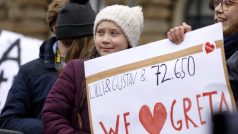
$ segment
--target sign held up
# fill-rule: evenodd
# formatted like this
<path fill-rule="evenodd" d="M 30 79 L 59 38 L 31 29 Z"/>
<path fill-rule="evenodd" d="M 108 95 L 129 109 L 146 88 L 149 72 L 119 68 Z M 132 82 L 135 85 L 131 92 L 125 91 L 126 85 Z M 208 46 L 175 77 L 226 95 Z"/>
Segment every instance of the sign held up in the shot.
<path fill-rule="evenodd" d="M 226 67 L 224 53 L 222 29 L 221 23 L 196 30 L 187 34 L 183 43 L 177 46 L 173 44 L 167 39 L 112 54 L 91 60 L 85 62 L 85 72 L 87 85 L 88 101 L 91 123 L 91 132 L 94 133 L 116 134 L 121 133 L 148 133 L 155 134 L 178 133 L 209 134 L 212 122 L 212 116 L 215 112 L 226 111 L 232 112 L 235 109 L 234 100 L 230 87 Z"/>
<path fill-rule="evenodd" d="M 11 86 L 15 76 L 17 73 L 19 69 L 20 65 L 21 65 L 31 60 L 39 57 L 39 48 L 42 42 L 41 40 L 24 36 L 20 34 L 4 30 L 0 32 L 0 83 L 0 113 L 5 103 L 7 96 L 9 90 Z"/>

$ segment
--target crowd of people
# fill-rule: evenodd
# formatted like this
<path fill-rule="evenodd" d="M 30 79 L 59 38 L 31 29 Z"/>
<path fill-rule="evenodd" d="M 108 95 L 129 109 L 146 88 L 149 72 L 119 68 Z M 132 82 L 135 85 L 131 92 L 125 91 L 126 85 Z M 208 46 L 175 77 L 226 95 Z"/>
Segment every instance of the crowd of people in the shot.
<path fill-rule="evenodd" d="M 91 6 L 89 0 L 53 0 L 48 8 L 47 17 L 47 21 L 49 25 L 49 29 L 56 35 L 47 40 L 41 45 L 39 58 L 21 66 L 17 75 L 8 94 L 7 100 L 0 116 L 0 128 L 19 131 L 25 134 L 56 134 L 77 133 L 82 134 L 90 133 L 90 129 L 84 71 L 84 61 L 90 59 L 110 54 L 116 52 L 135 47 L 138 45 L 141 33 L 143 32 L 144 20 L 142 9 L 140 6 L 131 7 L 124 5 L 115 5 L 104 7 L 97 15 Z M 238 13 L 238 1 L 232 0 L 210 0 L 209 6 L 211 10 L 214 10 L 214 18 L 215 22 L 222 22 L 223 27 L 225 54 L 231 87 L 236 101 L 238 101 Z M 191 26 L 185 23 L 180 26 L 176 27 L 170 29 L 167 34 L 168 38 L 177 45 L 183 42 L 186 33 L 192 30 Z"/>

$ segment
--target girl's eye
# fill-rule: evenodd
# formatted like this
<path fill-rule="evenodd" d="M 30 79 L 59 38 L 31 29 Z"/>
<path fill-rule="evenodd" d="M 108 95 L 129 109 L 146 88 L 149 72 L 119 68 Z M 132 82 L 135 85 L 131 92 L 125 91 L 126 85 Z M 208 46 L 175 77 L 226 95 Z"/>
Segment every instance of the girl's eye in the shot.
<path fill-rule="evenodd" d="M 99 35 L 102 35 L 103 34 L 103 30 L 97 30 L 97 32 L 95 32 Z"/>
<path fill-rule="evenodd" d="M 115 36 L 119 34 L 118 32 L 114 31 L 113 32 L 112 30 L 111 35 Z"/>

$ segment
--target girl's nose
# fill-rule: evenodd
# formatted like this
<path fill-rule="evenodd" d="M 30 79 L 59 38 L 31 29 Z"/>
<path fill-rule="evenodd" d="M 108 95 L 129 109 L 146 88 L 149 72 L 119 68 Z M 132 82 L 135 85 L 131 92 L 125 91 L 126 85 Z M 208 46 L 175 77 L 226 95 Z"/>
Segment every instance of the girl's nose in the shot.
<path fill-rule="evenodd" d="M 109 38 L 108 34 L 105 34 L 102 38 L 102 42 L 107 44 L 110 43 L 110 36 Z"/>

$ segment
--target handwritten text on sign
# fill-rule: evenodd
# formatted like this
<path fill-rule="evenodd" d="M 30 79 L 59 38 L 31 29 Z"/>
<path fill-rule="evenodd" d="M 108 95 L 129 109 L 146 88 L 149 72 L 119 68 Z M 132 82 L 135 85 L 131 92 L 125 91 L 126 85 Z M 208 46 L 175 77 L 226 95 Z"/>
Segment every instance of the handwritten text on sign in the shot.
<path fill-rule="evenodd" d="M 17 73 L 19 69 L 20 65 L 21 65 L 31 60 L 39 57 L 39 47 L 42 41 L 40 40 L 24 36 L 23 35 L 7 31 L 1 31 L 0 38 L 0 89 L 0 113 L 5 103 L 7 96 L 8 92 Z"/>
<path fill-rule="evenodd" d="M 114 133 L 149 133 L 153 134 L 164 133 L 186 133 L 209 134 L 210 126 L 212 122 L 211 115 L 218 111 L 233 111 L 232 98 L 228 87 L 225 66 L 223 62 L 224 58 L 222 55 L 223 48 L 222 43 L 222 31 L 220 30 L 221 35 L 217 34 L 217 30 L 213 35 L 213 29 L 221 29 L 219 24 L 195 31 L 189 35 L 190 40 L 196 40 L 194 44 L 185 42 L 179 46 L 175 46 L 168 41 L 157 42 L 117 53 L 86 62 L 85 65 L 86 77 L 88 85 L 88 96 L 92 129 L 92 132 L 109 134 Z M 206 39 L 202 38 L 205 33 L 210 33 L 210 37 Z M 99 63 L 108 63 L 109 68 L 104 66 L 101 68 Z M 115 63 L 115 61 L 120 61 L 121 59 L 126 60 L 125 63 Z M 143 53 L 147 58 L 140 57 Z M 141 60 L 138 60 L 132 57 L 136 57 Z M 123 58 L 123 54 L 128 57 Z M 95 69 L 95 65 L 100 67 Z M 146 52 L 149 52 L 150 54 L 144 54 Z M 94 68 L 94 72 L 90 70 Z M 196 34 L 201 36 L 194 36 Z M 165 50 L 169 52 L 164 53 Z M 131 58 L 134 60 L 130 61 Z"/>

